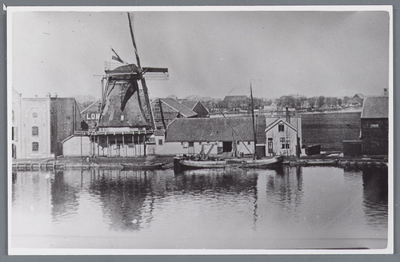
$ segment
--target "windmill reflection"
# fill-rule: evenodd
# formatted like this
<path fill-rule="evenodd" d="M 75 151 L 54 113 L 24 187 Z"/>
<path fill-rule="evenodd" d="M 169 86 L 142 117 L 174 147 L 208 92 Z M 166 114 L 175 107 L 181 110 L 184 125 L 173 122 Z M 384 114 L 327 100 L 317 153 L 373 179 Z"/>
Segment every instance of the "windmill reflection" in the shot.
<path fill-rule="evenodd" d="M 104 214 L 108 218 L 111 230 L 131 231 L 140 230 L 148 226 L 152 222 L 154 212 L 155 202 L 168 201 L 168 198 L 178 194 L 217 194 L 221 196 L 228 194 L 232 195 L 249 196 L 253 198 L 256 191 L 257 179 L 257 174 L 241 170 L 237 171 L 215 171 L 205 170 L 188 171 L 178 176 L 174 176 L 173 171 L 127 171 L 105 170 L 93 170 L 90 175 L 90 182 L 89 189 L 90 193 L 99 197 Z"/>
<path fill-rule="evenodd" d="M 150 213 L 146 214 L 143 214 L 143 208 L 145 204 L 146 198 L 149 193 L 149 183 L 147 171 L 130 171 L 108 170 L 92 170 L 91 175 L 91 179 L 89 189 L 91 194 L 99 196 L 102 204 L 102 208 L 105 216 L 109 218 L 111 230 L 136 230 L 140 229 L 142 223 L 151 221 L 152 208 L 150 206 Z"/>

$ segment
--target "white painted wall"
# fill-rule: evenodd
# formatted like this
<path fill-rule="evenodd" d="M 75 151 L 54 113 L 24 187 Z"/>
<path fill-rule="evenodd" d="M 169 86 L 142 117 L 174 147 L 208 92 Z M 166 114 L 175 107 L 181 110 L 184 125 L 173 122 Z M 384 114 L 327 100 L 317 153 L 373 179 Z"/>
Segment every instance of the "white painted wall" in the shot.
<path fill-rule="evenodd" d="M 14 138 L 12 141 L 12 146 L 16 149 L 16 153 L 15 157 L 20 159 L 21 155 L 21 142 L 20 144 L 21 138 L 21 118 L 20 120 L 21 114 L 21 94 L 17 92 L 17 91 L 13 89 L 12 92 L 12 106 L 11 111 L 12 117 L 11 122 L 12 120 L 12 126 L 14 129 Z"/>
<path fill-rule="evenodd" d="M 280 125 L 277 125 L 272 128 L 266 132 L 266 156 L 269 156 L 268 149 L 268 138 L 272 138 L 273 142 L 273 150 L 276 155 L 294 156 L 296 155 L 297 135 L 297 131 L 294 130 L 286 125 L 284 127 L 284 131 L 280 133 L 278 126 Z M 282 138 L 289 138 L 290 140 L 290 148 L 288 149 L 282 149 L 282 145 L 280 139 Z"/>
<path fill-rule="evenodd" d="M 51 157 L 51 146 L 50 141 L 51 137 L 50 132 L 50 98 L 23 98 L 21 102 L 21 139 L 20 143 L 21 151 L 21 158 L 46 158 Z M 32 151 L 32 145 L 33 141 L 39 143 L 39 151 Z M 37 126 L 39 130 L 38 135 L 32 135 L 32 126 Z M 34 112 L 36 117 L 33 117 Z"/>
<path fill-rule="evenodd" d="M 64 156 L 89 156 L 90 148 L 90 141 L 89 137 L 85 136 L 74 136 L 63 143 L 63 152 Z"/>

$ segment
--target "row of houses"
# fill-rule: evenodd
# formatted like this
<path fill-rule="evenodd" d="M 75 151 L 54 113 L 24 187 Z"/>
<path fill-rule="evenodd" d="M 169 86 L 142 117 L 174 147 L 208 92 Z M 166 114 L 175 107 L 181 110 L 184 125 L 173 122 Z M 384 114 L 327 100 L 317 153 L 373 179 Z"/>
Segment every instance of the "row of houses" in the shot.
<path fill-rule="evenodd" d="M 124 93 L 118 91 L 110 97 L 110 103 L 104 107 L 102 120 L 99 121 L 102 102 L 97 100 L 85 108 L 73 98 L 65 98 L 48 95 L 43 98 L 22 98 L 22 95 L 12 88 L 12 101 L 11 150 L 12 158 L 47 158 L 65 155 L 87 155 L 122 156 L 136 156 L 145 154 L 147 148 L 145 144 L 154 132 L 147 128 L 146 118 L 139 108 L 137 99 L 133 97 L 127 105 L 124 111 L 116 110 L 121 103 L 120 95 Z M 151 104 L 155 115 L 156 128 L 163 129 L 175 118 L 200 117 L 209 117 L 208 109 L 200 102 L 186 101 L 180 101 L 168 99 L 155 99 Z M 163 117 L 159 114 L 164 111 Z"/>
<path fill-rule="evenodd" d="M 130 157 L 151 154 L 192 154 L 202 152 L 213 154 L 256 154 L 260 156 L 284 155 L 289 156 L 299 156 L 301 152 L 304 131 L 301 116 L 288 111 L 270 115 L 257 114 L 255 123 L 256 141 L 253 132 L 251 116 L 231 117 L 218 117 L 210 118 L 208 109 L 201 102 L 185 101 L 169 98 L 156 99 L 151 102 L 157 130 L 148 130 L 142 120 L 144 116 L 133 114 L 127 111 L 123 114 L 117 114 L 110 109 L 100 124 L 107 127 L 98 126 L 95 130 L 95 123 L 98 123 L 101 102 L 95 102 L 83 110 L 74 98 L 62 98 L 49 96 L 45 98 L 21 98 L 21 94 L 13 90 L 12 125 L 12 158 L 45 158 L 63 155 L 68 156 Z M 360 144 L 362 149 L 360 154 L 377 155 L 388 155 L 388 96 L 377 96 L 375 97 L 365 97 L 360 122 L 360 140 L 351 142 Z M 319 132 L 324 133 L 325 129 L 321 127 Z"/>

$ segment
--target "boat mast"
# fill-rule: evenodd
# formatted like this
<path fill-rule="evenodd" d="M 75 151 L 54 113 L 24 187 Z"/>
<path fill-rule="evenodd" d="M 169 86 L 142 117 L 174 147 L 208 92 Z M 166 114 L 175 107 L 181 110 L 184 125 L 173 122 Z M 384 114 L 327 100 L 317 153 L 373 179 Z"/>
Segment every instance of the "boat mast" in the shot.
<path fill-rule="evenodd" d="M 251 105 L 252 121 L 253 128 L 254 142 L 254 150 L 253 159 L 256 159 L 256 143 L 257 145 L 256 136 L 255 124 L 254 109 L 254 104 L 252 90 L 252 86 L 250 81 L 250 89 Z"/>

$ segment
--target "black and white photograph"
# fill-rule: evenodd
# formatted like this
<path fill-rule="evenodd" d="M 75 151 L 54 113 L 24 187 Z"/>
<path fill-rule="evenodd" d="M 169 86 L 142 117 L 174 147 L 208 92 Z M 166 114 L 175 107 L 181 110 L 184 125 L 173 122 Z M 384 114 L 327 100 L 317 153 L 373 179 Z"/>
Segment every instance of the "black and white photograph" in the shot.
<path fill-rule="evenodd" d="M 8 255 L 131 255 L 154 254 L 393 254 L 393 29 L 392 6 L 370 6 L 319 6 L 75 7 L 6 7 L 7 24 L 8 246 Z"/>

